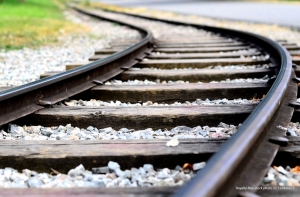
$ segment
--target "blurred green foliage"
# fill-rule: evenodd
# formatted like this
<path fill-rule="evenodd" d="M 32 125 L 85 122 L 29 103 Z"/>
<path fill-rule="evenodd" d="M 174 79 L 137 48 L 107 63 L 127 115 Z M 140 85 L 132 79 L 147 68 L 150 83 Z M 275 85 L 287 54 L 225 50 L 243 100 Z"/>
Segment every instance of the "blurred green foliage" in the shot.
<path fill-rule="evenodd" d="M 9 49 L 16 49 L 24 47 L 34 47 L 55 42 L 57 41 L 57 37 L 79 31 L 82 27 L 78 28 L 78 26 L 65 20 L 61 7 L 62 3 L 67 2 L 67 0 L 25 0 L 23 3 L 18 0 L 3 0 L 0 6 L 0 48 Z"/>

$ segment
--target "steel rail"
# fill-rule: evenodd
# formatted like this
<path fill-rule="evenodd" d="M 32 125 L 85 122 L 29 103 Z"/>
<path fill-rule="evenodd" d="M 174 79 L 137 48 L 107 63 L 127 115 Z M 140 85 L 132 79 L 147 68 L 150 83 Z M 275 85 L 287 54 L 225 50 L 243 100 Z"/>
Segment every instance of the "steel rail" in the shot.
<path fill-rule="evenodd" d="M 286 106 L 285 96 L 287 89 L 291 87 L 290 83 L 292 75 L 292 61 L 287 51 L 275 42 L 261 36 L 249 33 L 221 28 L 171 21 L 159 20 L 178 25 L 187 25 L 213 32 L 221 34 L 223 36 L 238 38 L 242 40 L 251 42 L 257 47 L 262 49 L 271 56 L 271 61 L 277 68 L 277 78 L 272 87 L 264 99 L 249 117 L 245 121 L 242 126 L 233 137 L 228 140 L 218 153 L 215 154 L 208 162 L 206 167 L 198 173 L 196 177 L 184 187 L 183 187 L 173 196 L 236 196 L 239 192 L 234 189 L 239 179 L 240 181 L 244 169 L 242 165 L 249 161 L 254 157 L 257 157 L 257 150 L 261 149 L 262 145 L 266 145 L 271 146 L 272 150 L 268 150 L 263 156 L 273 157 L 280 146 L 267 142 L 271 133 L 281 108 Z M 0 93 L 0 109 L 2 110 L 0 116 L 0 124 L 4 124 L 13 120 L 34 112 L 39 109 L 73 95 L 95 86 L 94 80 L 100 84 L 106 80 L 122 72 L 124 68 L 130 67 L 138 61 L 133 58 L 140 58 L 145 56 L 145 52 L 152 50 L 152 37 L 151 33 L 138 27 L 134 27 L 145 35 L 142 41 L 127 49 L 111 56 L 79 68 L 31 83 Z M 246 180 L 242 183 L 248 186 L 255 186 L 258 180 Z M 91 15 L 98 17 L 91 12 L 79 10 Z M 271 160 L 266 160 L 264 165 L 269 164 Z M 251 171 L 247 173 L 255 173 L 255 171 Z M 295 90 L 296 84 L 293 87 Z"/>
<path fill-rule="evenodd" d="M 184 197 L 233 196 L 246 196 L 250 193 L 243 194 L 235 188 L 238 186 L 254 187 L 259 185 L 267 168 L 260 170 L 259 167 L 269 167 L 279 148 L 279 145 L 275 145 L 269 142 L 270 138 L 275 135 L 275 138 L 282 136 L 284 132 L 277 131 L 276 121 L 280 121 L 286 123 L 290 121 L 293 112 L 293 108 L 287 105 L 291 100 L 296 99 L 297 89 L 297 84 L 291 84 L 291 79 L 293 75 L 292 60 L 287 50 L 276 42 L 262 36 L 251 33 L 240 31 L 195 24 L 162 19 L 121 12 L 123 14 L 153 20 L 164 22 L 177 25 L 188 25 L 197 28 L 221 34 L 223 36 L 233 37 L 250 42 L 260 49 L 269 54 L 271 58 L 271 62 L 275 65 L 276 69 L 277 77 L 271 88 L 264 99 L 245 121 L 239 129 L 221 148 L 207 163 L 205 168 L 199 172 L 194 179 L 172 196 L 177 197 Z M 267 157 L 257 169 L 254 162 L 250 160 L 256 157 Z M 290 96 L 290 100 L 284 99 L 289 85 Z M 288 111 L 285 118 L 280 115 L 280 110 Z M 245 169 L 242 165 L 246 166 L 250 175 L 245 175 Z M 259 170 L 260 176 L 254 177 Z M 110 12 L 116 11 L 106 10 Z M 270 150 L 262 150 L 266 148 Z M 255 193 L 255 190 L 250 191 Z"/>
<path fill-rule="evenodd" d="M 197 175 L 193 181 L 173 196 L 177 197 L 182 196 L 235 196 L 240 192 L 236 190 L 237 182 L 229 179 L 239 179 L 239 173 L 242 173 L 243 169 L 237 170 L 243 165 L 245 165 L 245 159 L 249 160 L 255 153 L 261 143 L 269 140 L 263 137 L 271 137 L 265 133 L 270 131 L 269 129 L 273 123 L 274 119 L 273 115 L 277 113 L 286 93 L 288 84 L 291 80 L 292 70 L 292 62 L 287 51 L 276 43 L 268 39 L 262 38 L 262 42 L 268 43 L 278 50 L 278 56 L 281 60 L 281 68 L 276 80 L 266 96 L 260 104 L 245 121 L 242 126 L 221 148 L 208 162 L 206 168 Z M 257 180 L 246 180 L 242 186 L 251 187 L 259 186 L 257 184 Z M 278 151 L 279 145 L 277 149 L 269 152 L 274 158 L 275 154 Z M 259 180 L 263 178 L 258 176 Z M 248 173 L 254 173 L 249 171 Z"/>
<path fill-rule="evenodd" d="M 125 69 L 127 69 L 137 63 L 139 59 L 145 57 L 147 52 L 152 51 L 153 41 L 153 37 L 151 32 L 143 28 L 127 23 L 99 16 L 92 13 L 84 12 L 95 17 L 114 22 L 128 26 L 139 31 L 144 37 L 137 43 L 129 47 L 124 50 L 102 59 L 74 69 L 49 77 L 14 88 L 4 91 L 0 93 L 0 107 L 1 111 L 0 118 L 0 126 L 32 113 L 47 106 L 89 89 L 121 73 Z"/>

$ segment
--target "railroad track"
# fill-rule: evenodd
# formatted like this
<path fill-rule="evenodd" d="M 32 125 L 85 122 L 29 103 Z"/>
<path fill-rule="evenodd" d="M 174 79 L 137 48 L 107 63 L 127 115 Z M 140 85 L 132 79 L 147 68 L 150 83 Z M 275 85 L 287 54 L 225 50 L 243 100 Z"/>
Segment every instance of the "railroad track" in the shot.
<path fill-rule="evenodd" d="M 284 137 L 286 132 L 282 127 L 287 127 L 292 118 L 297 121 L 298 110 L 293 109 L 299 106 L 296 102 L 299 81 L 295 76 L 299 71 L 297 67 L 293 68 L 291 58 L 287 50 L 277 43 L 261 36 L 233 30 L 169 21 L 164 21 L 173 25 L 188 26 L 192 28 L 188 34 L 162 34 L 156 39 L 150 31 L 133 24 L 116 19 L 109 14 L 98 11 L 87 11 L 76 8 L 82 13 L 127 25 L 140 31 L 143 37 L 140 41 L 132 40 L 116 41 L 111 43 L 113 48 L 99 51 L 90 59 L 91 63 L 78 67 L 81 63 L 70 65 L 71 70 L 51 76 L 29 84 L 5 91 L 0 94 L 1 106 L 0 124 L 12 133 L 12 126 L 7 124 L 27 125 L 22 129 L 34 132 L 29 125 L 43 125 L 37 132 L 49 140 L 34 141 L 30 140 L 20 140 L 14 141 L 2 140 L 0 152 L 1 158 L 0 167 L 12 167 L 19 170 L 28 168 L 40 172 L 49 172 L 51 168 L 53 173 L 68 173 L 71 177 L 70 169 L 82 164 L 87 169 L 104 166 L 110 161 L 118 162 L 124 170 L 150 163 L 157 169 L 190 163 L 179 169 L 186 176 L 195 177 L 183 186 L 165 187 L 92 188 L 52 189 L 28 189 L 24 190 L 12 189 L 0 190 L 1 194 L 11 196 L 20 194 L 24 196 L 43 195 L 65 195 L 69 196 L 82 195 L 91 196 L 103 194 L 110 196 L 251 196 L 255 190 L 240 190 L 236 188 L 259 186 L 273 160 L 278 165 L 283 157 L 289 162 L 297 162 L 297 147 L 298 139 Z M 111 138 L 118 136 L 116 140 L 77 140 L 83 137 L 77 133 L 89 131 L 98 131 L 96 139 L 109 139 L 99 134 L 106 132 L 105 127 L 111 127 L 117 131 L 112 131 Z M 75 106 L 88 105 L 97 101 L 77 101 L 80 99 L 98 99 L 104 102 L 117 101 L 114 106 Z M 191 168 L 193 163 L 208 161 L 206 167 L 198 171 Z M 280 195 L 279 191 L 266 191 L 258 190 L 258 194 L 266 196 Z M 69 140 L 59 135 L 55 136 L 55 141 L 49 138 L 59 129 L 64 130 Z M 298 47 L 284 41 L 279 41 L 295 54 Z M 90 128 L 83 131 L 77 130 L 74 135 L 67 124 L 80 128 Z M 210 101 L 206 100 L 222 99 L 227 97 L 217 105 L 207 105 Z M 145 131 L 136 136 L 127 135 L 132 129 Z M 137 80 L 138 85 L 122 83 L 116 80 Z M 247 98 L 247 104 L 241 104 L 231 99 Z M 172 136 L 179 138 L 179 143 L 175 140 L 170 140 L 174 145 L 166 146 Z M 121 176 L 125 171 L 117 171 L 110 166 L 111 171 Z M 120 106 L 128 101 L 138 106 Z M 238 78 L 259 78 L 249 82 Z M 124 141 L 122 137 L 139 139 Z M 288 193 L 296 195 L 298 188 Z M 147 136 L 147 132 L 154 133 L 155 137 Z M 231 65 L 242 65 L 232 69 Z M 239 79 L 230 81 L 226 78 Z M 67 125 L 63 128 L 54 126 Z M 14 126 L 17 134 L 18 126 Z M 122 129 L 123 135 L 118 135 Z M 274 159 L 279 150 L 279 156 Z M 138 180 L 137 184 L 142 185 Z"/>

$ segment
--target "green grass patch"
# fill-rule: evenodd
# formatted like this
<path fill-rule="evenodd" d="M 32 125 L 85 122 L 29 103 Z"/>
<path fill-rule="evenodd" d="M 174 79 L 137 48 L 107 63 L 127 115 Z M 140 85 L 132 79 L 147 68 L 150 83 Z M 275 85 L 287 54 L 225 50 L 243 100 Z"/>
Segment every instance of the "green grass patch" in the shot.
<path fill-rule="evenodd" d="M 37 47 L 43 45 L 55 43 L 59 36 L 66 36 L 66 35 L 79 33 L 82 31 L 89 31 L 86 27 L 79 26 L 68 21 L 66 21 L 62 13 L 62 9 L 58 6 L 57 0 L 25 0 L 23 3 L 18 0 L 3 0 L 0 4 L 0 48 L 9 49 L 17 49 L 25 47 Z"/>

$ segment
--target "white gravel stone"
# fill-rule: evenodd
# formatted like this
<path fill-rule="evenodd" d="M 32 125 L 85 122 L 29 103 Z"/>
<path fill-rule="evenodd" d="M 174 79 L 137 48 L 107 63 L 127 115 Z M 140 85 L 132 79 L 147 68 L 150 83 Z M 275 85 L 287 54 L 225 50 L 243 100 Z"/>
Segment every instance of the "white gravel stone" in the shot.
<path fill-rule="evenodd" d="M 108 164 L 108 168 L 113 171 L 117 170 L 115 169 L 120 169 L 120 165 L 116 162 L 110 161 Z"/>
<path fill-rule="evenodd" d="M 28 187 L 31 188 L 38 188 L 42 186 L 44 184 L 42 180 L 37 178 L 30 178 L 28 181 Z"/>
<path fill-rule="evenodd" d="M 144 164 L 144 166 L 143 167 L 146 172 L 149 172 L 153 170 L 154 168 L 152 164 Z"/>
<path fill-rule="evenodd" d="M 197 163 L 193 164 L 193 170 L 196 171 L 200 170 L 205 167 L 206 163 L 207 162 L 200 162 L 202 163 Z"/>
<path fill-rule="evenodd" d="M 72 177 L 76 177 L 79 176 L 84 173 L 85 170 L 83 165 L 82 164 L 78 166 L 74 169 L 72 169 L 68 172 L 68 176 Z"/>
<path fill-rule="evenodd" d="M 166 146 L 169 147 L 175 147 L 179 145 L 179 142 L 177 138 L 173 138 L 175 139 L 172 139 L 166 143 Z"/>

